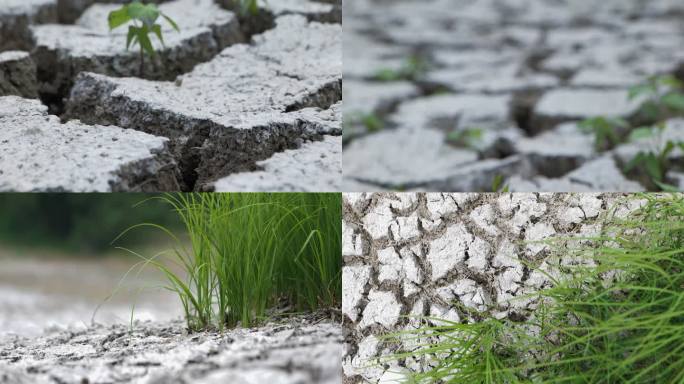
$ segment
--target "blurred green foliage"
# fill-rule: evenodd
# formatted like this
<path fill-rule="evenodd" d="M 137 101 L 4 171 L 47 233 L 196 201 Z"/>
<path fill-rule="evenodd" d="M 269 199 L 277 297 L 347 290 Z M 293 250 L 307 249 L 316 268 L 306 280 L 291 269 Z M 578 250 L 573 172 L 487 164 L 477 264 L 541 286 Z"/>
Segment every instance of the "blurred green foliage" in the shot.
<path fill-rule="evenodd" d="M 72 251 L 99 252 L 114 248 L 110 243 L 124 230 L 130 226 L 142 222 L 163 223 L 168 226 L 174 227 L 180 225 L 176 215 L 168 206 L 154 199 L 138 204 L 155 195 L 145 194 L 90 194 L 46 193 L 34 194 L 9 193 L 0 195 L 0 243 L 22 246 L 52 247 Z M 150 232 L 139 231 L 126 237 L 126 244 L 141 243 L 149 239 Z"/>

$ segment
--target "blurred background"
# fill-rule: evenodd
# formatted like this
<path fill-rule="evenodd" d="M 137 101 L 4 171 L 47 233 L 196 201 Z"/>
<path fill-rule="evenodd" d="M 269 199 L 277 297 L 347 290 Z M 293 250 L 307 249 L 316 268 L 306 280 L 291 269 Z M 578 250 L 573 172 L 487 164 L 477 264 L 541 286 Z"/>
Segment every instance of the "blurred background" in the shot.
<path fill-rule="evenodd" d="M 182 234 L 182 226 L 169 206 L 147 194 L 43 194 L 0 194 L 0 339 L 13 335 L 32 336 L 69 327 L 84 327 L 92 321 L 105 324 L 128 323 L 135 305 L 134 318 L 141 320 L 163 320 L 179 317 L 181 313 L 177 297 L 162 288 L 164 277 L 152 267 L 133 271 L 122 281 L 125 274 L 142 259 L 118 247 L 129 249 L 148 257 L 173 248 L 174 242 L 160 231 L 150 228 L 136 228 L 117 239 L 127 228 L 140 223 L 156 223 Z"/>

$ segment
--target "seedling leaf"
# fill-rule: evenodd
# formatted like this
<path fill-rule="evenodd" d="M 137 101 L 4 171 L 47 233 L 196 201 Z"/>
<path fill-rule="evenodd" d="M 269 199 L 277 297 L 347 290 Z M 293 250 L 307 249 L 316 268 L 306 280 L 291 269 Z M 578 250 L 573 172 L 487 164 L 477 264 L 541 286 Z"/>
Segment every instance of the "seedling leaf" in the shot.
<path fill-rule="evenodd" d="M 132 19 L 129 13 L 128 8 L 124 7 L 123 8 L 110 12 L 108 16 L 108 22 L 110 30 L 112 30 L 127 23 L 131 21 Z"/>
<path fill-rule="evenodd" d="M 661 99 L 664 105 L 674 111 L 684 111 L 684 94 L 672 92 L 663 96 Z"/>
<path fill-rule="evenodd" d="M 634 141 L 638 140 L 652 137 L 654 134 L 653 129 L 650 127 L 641 127 L 633 130 L 630 134 L 630 141 Z"/>
<path fill-rule="evenodd" d="M 165 14 L 161 14 L 161 15 L 172 27 L 172 28 L 178 32 L 180 32 L 180 30 L 176 22 L 166 15 Z"/>
<path fill-rule="evenodd" d="M 163 45 L 165 45 L 164 42 L 162 34 L 161 27 L 159 24 L 154 24 L 152 27 L 152 29 L 155 34 Z"/>

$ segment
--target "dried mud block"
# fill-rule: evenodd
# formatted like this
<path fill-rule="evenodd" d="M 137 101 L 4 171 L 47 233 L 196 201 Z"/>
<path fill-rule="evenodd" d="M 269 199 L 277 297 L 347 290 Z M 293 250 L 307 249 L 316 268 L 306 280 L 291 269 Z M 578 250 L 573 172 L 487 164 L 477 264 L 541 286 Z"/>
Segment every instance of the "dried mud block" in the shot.
<path fill-rule="evenodd" d="M 0 190 L 21 192 L 99 192 L 134 191 L 169 191 L 178 189 L 176 165 L 168 149 L 168 139 L 112 126 L 91 126 L 75 121 L 62 124 L 57 117 L 48 115 L 47 108 L 38 101 L 12 96 L 0 97 L 0 163 L 4 165 L 0 171 Z"/>

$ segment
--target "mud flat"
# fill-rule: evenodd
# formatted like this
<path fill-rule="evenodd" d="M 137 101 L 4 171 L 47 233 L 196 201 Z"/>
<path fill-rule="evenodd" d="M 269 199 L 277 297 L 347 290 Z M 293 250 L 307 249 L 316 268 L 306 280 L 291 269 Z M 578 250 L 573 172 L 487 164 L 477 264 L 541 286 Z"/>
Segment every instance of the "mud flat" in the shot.
<path fill-rule="evenodd" d="M 596 151 L 593 137 L 578 127 L 578 121 L 597 116 L 623 118 L 638 127 L 638 110 L 641 100 L 628 101 L 628 89 L 652 76 L 669 74 L 684 80 L 684 56 L 679 48 L 684 44 L 684 7 L 675 1 L 663 0 L 645 2 L 634 0 L 579 4 L 573 1 L 542 2 L 532 1 L 469 1 L 465 0 L 393 1 L 364 0 L 345 3 L 345 70 L 344 190 L 355 191 L 379 190 L 491 191 L 494 176 L 501 175 L 513 191 L 638 191 L 654 188 L 638 174 L 625 172 L 627 143 L 606 151 Z M 679 189 L 684 160 L 682 151 L 672 154 L 672 167 L 666 179 Z M 469 141 L 466 133 L 471 132 L 476 131 L 477 138 Z M 669 131 L 678 124 L 676 120 L 667 121 Z"/>
<path fill-rule="evenodd" d="M 341 186 L 340 150 L 342 94 L 341 2 L 332 1 L 279 0 L 261 4 L 259 13 L 253 17 L 235 14 L 226 3 L 209 0 L 176 0 L 160 4 L 160 10 L 177 20 L 181 28 L 180 34 L 165 26 L 165 45 L 156 45 L 158 53 L 153 60 L 146 56 L 142 71 L 136 52 L 125 50 L 125 33 L 106 29 L 106 14 L 117 6 L 90 1 L 69 3 L 69 12 L 48 2 L 53 17 L 37 18 L 39 4 L 11 8 L 7 16 L 25 15 L 29 43 L 16 44 L 26 51 L 4 52 L 0 58 L 0 94 L 38 99 L 48 107 L 44 125 L 36 123 L 39 129 L 49 129 L 55 135 L 37 141 L 25 138 L 8 119 L 0 134 L 0 141 L 14 152 L 23 151 L 42 157 L 68 159 L 73 151 L 86 151 L 79 142 L 57 139 L 71 134 L 66 129 L 75 124 L 88 132 L 83 138 L 104 157 L 115 156 L 109 139 L 104 139 L 98 133 L 121 129 L 132 137 L 147 138 L 165 145 L 154 150 L 166 159 L 145 171 L 120 165 L 114 172 L 122 179 L 136 179 L 129 183 L 119 183 L 106 173 L 87 175 L 91 185 L 41 184 L 35 167 L 24 167 L 22 156 L 12 156 L 13 162 L 1 163 L 0 186 L 5 190 L 29 190 L 210 191 L 217 185 L 244 190 L 317 190 L 319 174 L 334 175 L 323 182 L 324 190 L 339 190 Z M 54 165 L 66 179 L 77 179 L 82 170 L 65 162 Z M 228 183 L 218 181 L 232 177 L 240 180 Z M 74 8 L 80 10 L 78 18 L 72 15 Z M 18 140 L 23 140 L 23 148 L 17 148 Z M 157 176 L 165 181 L 148 181 Z"/>

